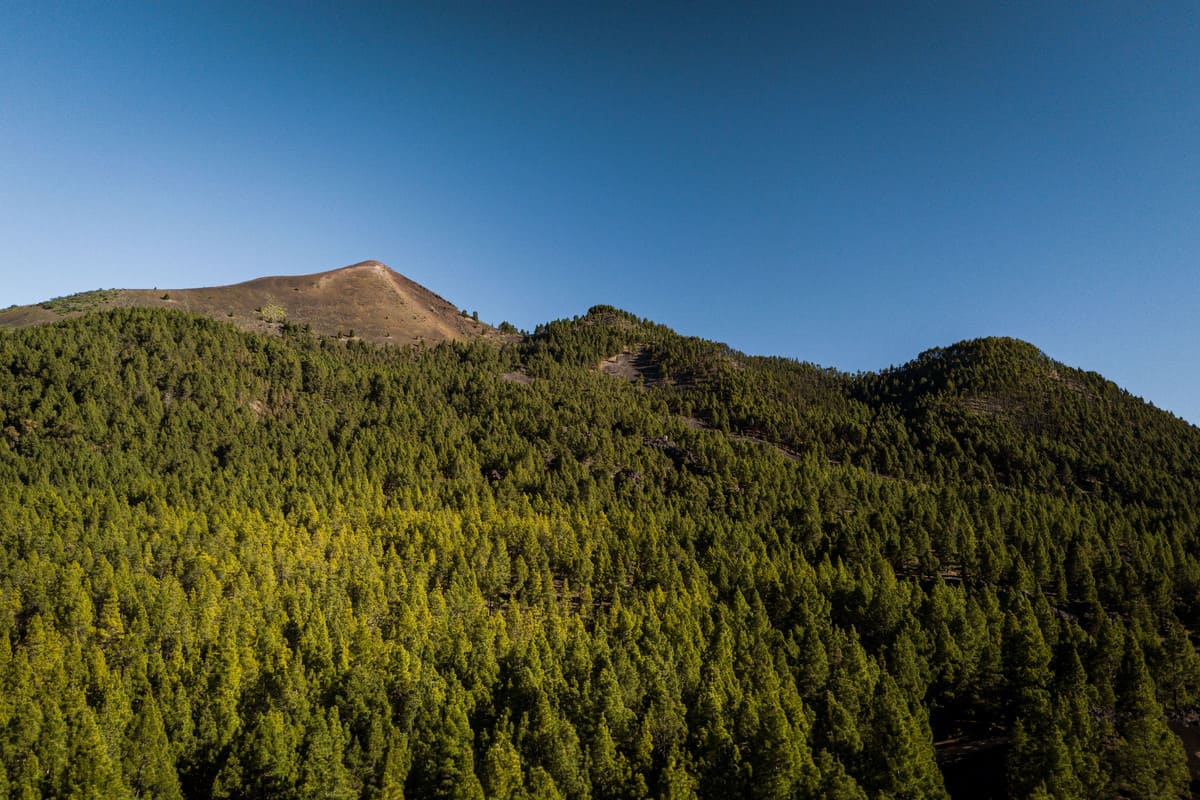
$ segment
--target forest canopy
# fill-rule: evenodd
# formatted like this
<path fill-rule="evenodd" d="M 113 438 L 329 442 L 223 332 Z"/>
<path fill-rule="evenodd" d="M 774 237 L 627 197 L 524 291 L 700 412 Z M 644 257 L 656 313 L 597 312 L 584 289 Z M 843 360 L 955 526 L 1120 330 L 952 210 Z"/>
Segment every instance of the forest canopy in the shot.
<path fill-rule="evenodd" d="M 964 796 L 1094 798 L 1187 796 L 1185 749 L 1169 725 L 1193 718 L 1200 698 L 1200 666 L 1192 636 L 1200 622 L 1200 430 L 1143 403 L 1097 375 L 1067 368 L 1017 340 L 982 339 L 928 352 L 900 368 L 854 376 L 784 359 L 754 358 L 602 306 L 584 316 L 545 324 L 517 343 L 478 341 L 421 348 L 379 347 L 319 337 L 284 322 L 282 336 L 257 335 L 183 312 L 129 308 L 0 334 L 0 796 L 19 798 L 945 798 L 961 779 L 958 742 L 984 749 L 993 780 Z M 633 381 L 601 372 L 606 359 L 629 367 Z"/>

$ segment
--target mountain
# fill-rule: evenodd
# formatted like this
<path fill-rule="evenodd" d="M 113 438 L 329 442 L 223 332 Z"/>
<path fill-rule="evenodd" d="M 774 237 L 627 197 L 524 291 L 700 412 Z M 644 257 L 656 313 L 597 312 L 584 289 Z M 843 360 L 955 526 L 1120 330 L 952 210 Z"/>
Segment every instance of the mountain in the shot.
<path fill-rule="evenodd" d="M 264 333 L 277 332 L 283 324 L 308 325 L 318 335 L 354 338 L 373 343 L 417 344 L 500 336 L 496 330 L 465 315 L 443 298 L 376 261 L 368 261 L 313 275 L 265 277 L 229 286 L 165 290 L 100 290 L 63 297 L 32 306 L 14 307 L 0 312 L 0 328 L 43 324 L 93 311 L 129 307 L 173 308 L 230 322 L 245 330 Z"/>
<path fill-rule="evenodd" d="M 898 409 L 910 429 L 920 432 L 928 447 L 947 434 L 970 450 L 970 459 L 979 469 L 992 469 L 1000 482 L 1044 489 L 1065 483 L 1084 493 L 1156 505 L 1184 496 L 1200 504 L 1194 488 L 1200 484 L 1200 429 L 1139 399 L 1096 373 L 1075 369 L 1053 360 L 1029 343 L 1003 337 L 968 341 L 928 351 L 903 367 L 861 379 L 857 394 L 867 402 Z M 1150 484 L 1143 480 L 1149 474 L 1157 477 Z"/>
<path fill-rule="evenodd" d="M 1200 740 L 1200 430 L 1144 403 L 1098 375 L 1061 365 L 1024 341 L 982 338 L 928 351 L 896 369 L 853 375 L 787 359 L 749 356 L 607 306 L 541 325 L 524 338 L 464 334 L 430 347 L 384 347 L 327 334 L 315 322 L 239 328 L 222 290 L 189 290 L 227 303 L 210 314 L 86 296 L 40 311 L 61 322 L 0 330 L 0 796 L 69 797 L 81 786 L 100 797 L 589 798 L 1184 798 Z M 373 308 L 380 285 L 408 288 L 372 263 L 326 274 L 333 333 L 358 306 Z M 290 322 L 310 307 L 280 298 L 317 292 L 319 279 L 271 278 L 231 287 L 244 307 L 282 305 Z"/>

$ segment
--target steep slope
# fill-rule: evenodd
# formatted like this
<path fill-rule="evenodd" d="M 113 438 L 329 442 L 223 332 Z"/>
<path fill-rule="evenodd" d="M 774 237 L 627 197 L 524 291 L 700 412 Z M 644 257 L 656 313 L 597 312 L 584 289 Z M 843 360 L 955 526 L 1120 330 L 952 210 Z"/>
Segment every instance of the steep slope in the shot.
<path fill-rule="evenodd" d="M 961 344 L 881 374 L 852 376 L 784 359 L 753 358 L 604 306 L 580 318 L 549 323 L 520 343 L 452 342 L 441 348 L 349 347 L 298 331 L 266 337 L 179 310 L 124 308 L 0 334 L 0 780 L 0 796 L 65 797 L 80 785 L 112 797 L 405 797 L 916 797 L 1179 797 L 1188 779 L 1179 737 L 1200 708 L 1200 662 L 1190 635 L 1200 628 L 1200 478 L 1171 464 L 1200 462 L 1196 428 L 1051 362 L 1030 346 L 1000 339 Z M 1059 465 L 1110 458 L 1122 483 L 1095 488 Z M 1043 394 L 1078 382 L 1099 397 L 1074 408 Z M 634 352 L 632 379 L 603 373 L 604 362 Z M 1022 466 L 1003 472 L 987 452 L 1019 455 Z M 1139 455 L 1133 441 L 1150 430 L 1162 437 Z"/>
<path fill-rule="evenodd" d="M 468 318 L 443 298 L 376 261 L 368 261 L 313 275 L 265 277 L 229 286 L 165 290 L 101 290 L 58 299 L 37 305 L 0 310 L 0 327 L 20 327 L 47 323 L 92 311 L 126 307 L 174 308 L 232 323 L 252 332 L 276 333 L 284 323 L 310 327 L 317 335 L 355 338 L 375 343 L 410 344 L 465 340 L 480 337 L 500 337 L 492 327 Z"/>

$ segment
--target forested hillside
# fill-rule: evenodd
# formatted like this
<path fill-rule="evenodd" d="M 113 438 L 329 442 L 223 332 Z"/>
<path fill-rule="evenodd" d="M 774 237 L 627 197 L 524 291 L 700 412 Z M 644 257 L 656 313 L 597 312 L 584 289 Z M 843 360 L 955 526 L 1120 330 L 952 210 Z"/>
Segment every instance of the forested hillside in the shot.
<path fill-rule="evenodd" d="M 1188 720 L 1200 701 L 1200 663 L 1190 633 L 1200 622 L 1200 431 L 1133 398 L 1099 376 L 1066 368 L 1022 342 L 984 339 L 930 352 L 895 370 L 854 376 L 786 360 L 749 357 L 600 306 L 584 317 L 545 324 L 518 344 L 485 340 L 403 349 L 314 336 L 290 325 L 276 338 L 175 311 L 127 308 L 0 334 L 0 798 L 947 798 L 1171 798 L 1188 794 L 1185 748 L 1167 725 Z M 600 372 L 608 359 L 633 380 Z"/>

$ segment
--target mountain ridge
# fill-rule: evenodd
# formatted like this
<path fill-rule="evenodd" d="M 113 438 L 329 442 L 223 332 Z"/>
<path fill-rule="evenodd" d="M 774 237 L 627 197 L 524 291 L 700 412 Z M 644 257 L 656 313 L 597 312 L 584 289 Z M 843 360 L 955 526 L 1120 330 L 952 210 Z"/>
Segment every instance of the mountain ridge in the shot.
<path fill-rule="evenodd" d="M 856 375 L 789 358 L 745 355 L 722 344 L 680 335 L 668 327 L 603 303 L 590 307 L 585 315 L 543 323 L 526 340 L 526 349 L 541 350 L 552 360 L 581 360 L 603 372 L 650 384 L 710 384 L 726 366 L 740 371 L 776 362 L 791 363 L 768 382 L 780 398 L 806 403 L 829 402 L 834 394 L 905 410 L 906 415 L 935 413 L 1025 427 L 1029 433 L 1076 437 L 1086 426 L 1088 409 L 1099 403 L 1144 407 L 1200 432 L 1195 425 L 1142 399 L 1095 372 L 1070 367 L 1051 358 L 1033 343 L 1009 336 L 981 337 L 927 349 L 906 363 Z M 205 316 L 256 333 L 278 334 L 290 326 L 340 340 L 406 346 L 478 339 L 514 342 L 519 338 L 471 317 L 442 296 L 376 260 L 367 260 L 326 271 L 301 275 L 268 275 L 228 285 L 179 289 L 114 289 L 85 292 L 0 311 L 0 329 L 47 324 L 95 311 L 128 307 L 170 308 Z M 666 354 L 661 343 L 669 339 L 688 343 L 685 353 Z M 753 436 L 765 433 L 757 422 L 742 420 Z M 790 450 L 798 443 L 776 435 L 775 444 Z M 1128 420 L 1142 412 L 1128 409 L 1122 414 Z M 757 369 L 760 379 L 774 368 Z"/>

